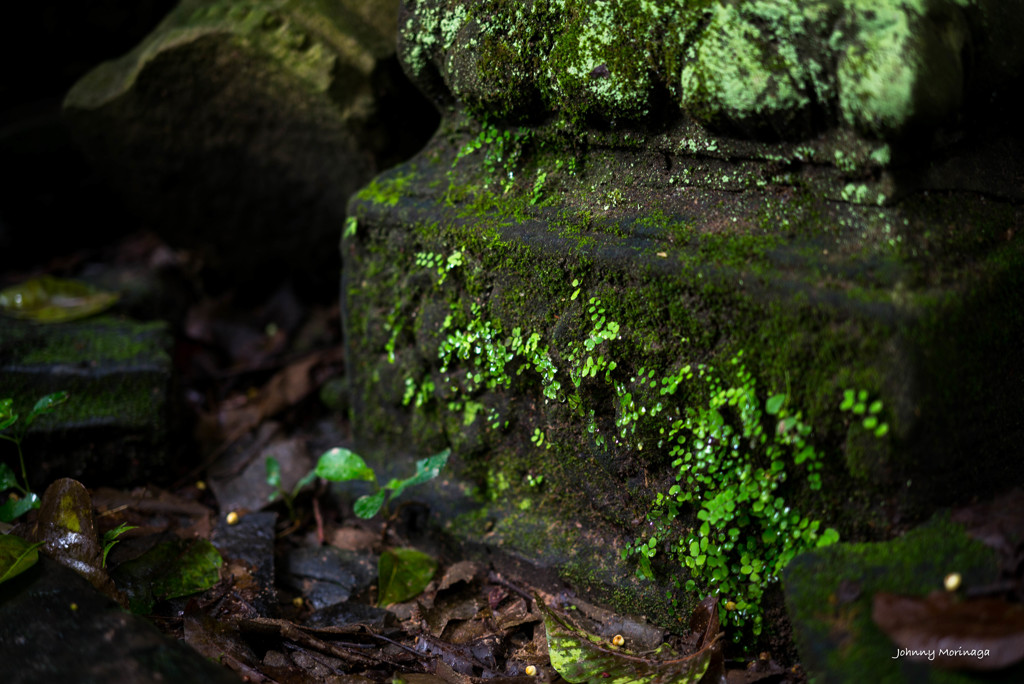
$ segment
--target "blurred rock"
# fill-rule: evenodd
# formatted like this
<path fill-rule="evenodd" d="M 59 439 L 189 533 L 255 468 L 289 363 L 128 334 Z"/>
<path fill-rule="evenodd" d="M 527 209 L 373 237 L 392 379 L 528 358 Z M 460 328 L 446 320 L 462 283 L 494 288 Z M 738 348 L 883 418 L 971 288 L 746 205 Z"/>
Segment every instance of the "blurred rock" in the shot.
<path fill-rule="evenodd" d="M 77 142 L 140 214 L 171 243 L 200 250 L 211 285 L 259 291 L 291 274 L 302 285 L 320 285 L 322 292 L 335 292 L 339 262 L 336 246 L 348 196 L 383 167 L 416 151 L 436 126 L 436 112 L 404 79 L 394 54 L 398 3 L 355 0 L 331 3 L 184 0 L 148 37 L 123 58 L 99 65 L 72 88 L 63 106 Z"/>

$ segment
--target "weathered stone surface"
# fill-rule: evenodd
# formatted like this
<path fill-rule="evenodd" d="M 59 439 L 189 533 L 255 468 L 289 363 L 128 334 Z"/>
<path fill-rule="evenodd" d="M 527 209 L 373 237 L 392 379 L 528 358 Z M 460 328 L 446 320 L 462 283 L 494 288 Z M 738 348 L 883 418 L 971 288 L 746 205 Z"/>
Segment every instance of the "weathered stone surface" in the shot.
<path fill-rule="evenodd" d="M 480 508 L 446 522 L 451 533 L 557 569 L 563 577 L 669 625 L 703 593 L 731 583 L 736 605 L 726 623 L 744 624 L 765 585 L 795 552 L 831 538 L 826 525 L 853 539 L 885 537 L 897 521 L 927 517 L 937 507 L 1020 479 L 1021 366 L 1014 351 L 1022 334 L 1022 167 L 1013 158 L 1014 119 L 1006 108 L 974 109 L 968 101 L 987 87 L 999 93 L 1020 76 L 1020 53 L 998 42 L 1005 27 L 1022 22 L 1020 8 L 990 3 L 882 2 L 872 15 L 862 3 L 703 2 L 681 9 L 667 3 L 582 3 L 566 2 L 408 2 L 400 22 L 404 66 L 424 90 L 450 108 L 432 143 L 412 161 L 377 178 L 353 199 L 343 241 L 343 307 L 356 436 L 367 450 L 382 438 L 421 457 L 450 443 L 453 487 L 474 494 Z M 630 580 L 642 543 L 650 541 L 651 572 L 662 584 Z M 865 392 L 859 415 L 839 409 L 847 390 Z M 961 68 L 966 57 L 990 65 L 985 75 Z M 738 42 L 751 44 L 729 65 L 722 56 Z M 809 456 L 796 432 L 806 430 L 820 461 Z M 828 66 L 811 83 L 809 56 Z M 665 46 L 666 21 L 681 42 L 670 50 Z M 663 590 L 677 586 L 675 612 Z"/>
<path fill-rule="evenodd" d="M 210 270 L 237 287 L 254 289 L 292 274 L 297 280 L 331 282 L 336 259 L 334 248 L 348 195 L 383 166 L 418 149 L 436 122 L 434 111 L 402 80 L 393 52 L 397 3 L 354 0 L 335 2 L 185 0 L 141 43 L 125 57 L 100 65 L 77 83 L 65 100 L 65 113 L 78 141 L 146 219 L 172 244 L 202 246 Z"/>
<path fill-rule="evenodd" d="M 801 138 L 835 126 L 849 126 L 874 137 L 887 138 L 907 133 L 914 127 L 948 121 L 958 116 L 968 94 L 1004 86 L 1018 75 L 1024 56 L 1010 38 L 1024 20 L 1021 8 L 992 0 L 900 0 L 866 3 L 859 0 L 787 0 L 670 2 L 666 0 L 623 0 L 595 3 L 578 0 L 489 1 L 469 3 L 458 0 L 421 0 L 406 3 L 400 29 L 402 61 L 425 90 L 438 94 L 445 91 L 480 114 L 521 117 L 554 115 L 570 123 L 583 116 L 605 124 L 665 116 L 676 106 L 708 125 Z"/>
<path fill-rule="evenodd" d="M 165 322 L 141 323 L 109 316 L 76 322 L 47 325 L 4 319 L 0 328 L 0 397 L 13 397 L 18 412 L 27 412 L 41 396 L 58 391 L 68 391 L 70 400 L 51 413 L 38 418 L 23 443 L 31 483 L 38 488 L 58 477 L 71 477 L 93 484 L 133 483 L 141 479 L 166 477 L 164 470 L 174 446 L 169 434 L 171 378 L 170 337 Z M 17 458 L 12 445 L 4 448 L 4 458 Z"/>
<path fill-rule="evenodd" d="M 69 681 L 114 684 L 122 682 L 184 684 L 198 681 L 225 684 L 241 681 L 231 671 L 204 658 L 191 649 L 169 639 L 143 618 L 127 613 L 111 600 L 98 593 L 84 578 L 42 556 L 36 566 L 13 580 L 0 585 L 0 659 L 4 664 L 4 680 L 13 684 L 32 684 L 45 681 Z"/>

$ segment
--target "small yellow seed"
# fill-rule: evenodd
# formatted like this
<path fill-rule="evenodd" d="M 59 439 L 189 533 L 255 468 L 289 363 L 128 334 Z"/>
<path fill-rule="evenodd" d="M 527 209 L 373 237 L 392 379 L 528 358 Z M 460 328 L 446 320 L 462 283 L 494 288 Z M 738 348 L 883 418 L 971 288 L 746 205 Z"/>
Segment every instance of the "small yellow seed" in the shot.
<path fill-rule="evenodd" d="M 525 674 L 532 677 L 537 675 L 537 668 L 533 665 L 528 665 L 525 669 Z"/>
<path fill-rule="evenodd" d="M 944 585 L 946 590 L 952 592 L 957 590 L 961 585 L 962 581 L 962 577 L 960 573 L 954 573 L 947 574 L 944 580 Z"/>
<path fill-rule="evenodd" d="M 302 608 L 304 601 L 303 596 L 297 596 L 292 599 L 293 606 L 297 608 Z"/>
<path fill-rule="evenodd" d="M 77 611 L 79 607 L 77 603 L 73 602 L 69 604 L 69 609 L 73 612 Z"/>
<path fill-rule="evenodd" d="M 227 524 L 234 525 L 238 523 L 240 518 L 238 512 L 232 511 L 227 514 L 226 519 Z"/>
<path fill-rule="evenodd" d="M 724 606 L 727 611 L 731 611 L 736 609 L 737 605 L 735 602 L 731 601 L 727 601 Z"/>
<path fill-rule="evenodd" d="M 617 633 L 612 640 L 613 645 L 618 646 L 623 646 L 625 642 L 623 636 Z"/>
<path fill-rule="evenodd" d="M 202 480 L 198 480 L 200 481 L 196 481 L 195 486 L 199 491 L 205 491 L 207 487 L 207 484 Z"/>

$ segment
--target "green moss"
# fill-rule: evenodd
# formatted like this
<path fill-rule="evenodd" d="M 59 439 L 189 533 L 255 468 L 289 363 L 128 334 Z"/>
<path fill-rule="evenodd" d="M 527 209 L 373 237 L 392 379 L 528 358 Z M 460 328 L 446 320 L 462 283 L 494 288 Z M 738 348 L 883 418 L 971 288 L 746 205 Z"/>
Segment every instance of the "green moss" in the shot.
<path fill-rule="evenodd" d="M 674 472 L 661 429 L 666 418 L 709 403 L 709 389 L 687 380 L 669 398 L 658 393 L 664 379 L 678 376 L 685 365 L 715 365 L 726 384 L 743 380 L 727 362 L 742 350 L 763 397 L 785 393 L 812 426 L 824 464 L 820 474 L 826 501 L 800 478 L 790 479 L 784 501 L 808 520 L 834 520 L 844 534 L 882 536 L 888 528 L 888 506 L 912 508 L 894 489 L 901 471 L 921 461 L 906 448 L 922 420 L 916 413 L 918 360 L 907 353 L 942 348 L 916 335 L 934 330 L 958 295 L 914 281 L 922 242 L 910 237 L 951 220 L 903 208 L 854 206 L 824 201 L 813 186 L 735 193 L 670 185 L 666 173 L 644 175 L 651 160 L 640 151 L 579 150 L 537 132 L 456 119 L 436 140 L 438 148 L 423 153 L 440 161 L 414 176 L 399 168 L 378 182 L 409 176 L 402 191 L 417 202 L 382 203 L 386 190 L 368 192 L 351 205 L 361 229 L 346 238 L 346 278 L 360 284 L 347 303 L 354 382 L 361 401 L 354 414 L 399 441 L 449 440 L 465 458 L 467 476 L 490 496 L 488 507 L 521 513 L 555 510 L 619 533 L 620 547 L 634 538 L 656 492 L 669 490 Z M 862 443 L 860 424 L 838 410 L 844 388 L 870 388 L 884 398 L 892 440 Z M 976 232 L 952 233 L 930 242 L 929 252 L 963 248 L 966 254 L 986 254 L 992 243 L 972 244 Z M 557 200 L 550 207 L 534 203 L 536 178 L 545 173 L 544 193 Z M 943 350 L 928 373 L 937 378 L 956 355 Z M 858 150 L 854 167 L 887 148 L 875 144 Z M 992 211 L 992 225 L 1012 223 L 1005 207 Z M 709 162 L 707 174 L 741 176 Z M 528 485 L 528 475 L 543 476 L 542 492 Z M 808 159 L 818 152 L 800 149 L 792 153 Z M 936 277 L 959 279 L 954 268 Z"/>
<path fill-rule="evenodd" d="M 37 336 L 28 328 L 22 329 L 27 338 L 35 341 L 17 356 L 20 364 L 50 364 L 54 363 L 95 365 L 139 362 L 170 361 L 167 352 L 166 325 L 160 322 L 148 323 L 130 323 L 114 318 L 102 317 L 85 323 L 51 327 L 45 336 Z"/>
<path fill-rule="evenodd" d="M 422 74 L 433 59 L 452 93 L 481 117 L 537 119 L 545 112 L 557 111 L 556 128 L 574 131 L 593 123 L 605 124 L 649 118 L 659 101 L 661 90 L 672 92 L 680 107 L 711 128 L 812 138 L 823 111 L 835 122 L 870 136 L 898 137 L 912 126 L 945 122 L 961 107 L 964 90 L 963 52 L 983 61 L 989 57 L 985 50 L 971 48 L 986 41 L 975 33 L 996 15 L 1000 22 L 1024 20 L 994 4 L 949 0 L 892 0 L 880 3 L 861 0 L 747 0 L 742 2 L 646 0 L 540 0 L 530 3 L 494 0 L 469 3 L 422 0 L 401 29 L 408 46 L 404 57 L 413 74 Z"/>
<path fill-rule="evenodd" d="M 1000 576 L 993 550 L 968 537 L 960 525 L 950 522 L 948 514 L 940 514 L 925 525 L 889 542 L 881 543 L 840 544 L 799 557 L 786 570 L 783 577 L 787 606 L 796 631 L 795 635 L 802 662 L 811 678 L 837 682 L 888 681 L 962 682 L 975 680 L 952 672 L 945 672 L 895 656 L 896 647 L 872 620 L 871 602 L 877 591 L 909 596 L 922 596 L 942 588 L 945 575 L 954 572 L 961 573 L 964 586 L 987 586 Z"/>

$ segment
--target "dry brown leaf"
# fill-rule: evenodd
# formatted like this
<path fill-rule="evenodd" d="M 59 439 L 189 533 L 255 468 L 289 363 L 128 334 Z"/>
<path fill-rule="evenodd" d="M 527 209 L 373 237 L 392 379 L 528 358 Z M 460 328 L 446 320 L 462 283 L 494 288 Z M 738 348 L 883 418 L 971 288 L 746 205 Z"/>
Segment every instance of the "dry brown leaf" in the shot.
<path fill-rule="evenodd" d="M 909 597 L 880 592 L 874 595 L 872 613 L 873 620 L 896 644 L 901 652 L 897 656 L 929 661 L 937 666 L 951 669 L 996 670 L 1024 660 L 1024 605 L 991 598 L 960 600 L 948 593 L 935 592 L 924 598 Z"/>

